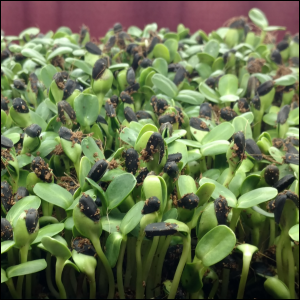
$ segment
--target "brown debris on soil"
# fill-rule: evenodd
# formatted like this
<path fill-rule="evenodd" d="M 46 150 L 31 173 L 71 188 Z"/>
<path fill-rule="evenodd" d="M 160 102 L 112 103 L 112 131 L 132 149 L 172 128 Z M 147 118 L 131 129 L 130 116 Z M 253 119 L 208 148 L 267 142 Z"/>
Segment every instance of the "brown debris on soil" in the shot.
<path fill-rule="evenodd" d="M 247 69 L 250 74 L 257 73 L 261 73 L 263 65 L 264 65 L 265 61 L 266 60 L 259 58 L 254 59 L 256 60 L 250 61 L 247 65 Z"/>

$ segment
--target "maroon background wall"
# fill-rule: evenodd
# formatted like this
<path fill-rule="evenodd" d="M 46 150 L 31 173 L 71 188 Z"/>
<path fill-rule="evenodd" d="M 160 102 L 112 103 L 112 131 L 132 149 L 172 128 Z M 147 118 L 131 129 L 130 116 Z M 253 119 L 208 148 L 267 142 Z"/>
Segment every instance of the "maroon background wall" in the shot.
<path fill-rule="evenodd" d="M 279 25 L 286 26 L 288 31 L 294 34 L 299 32 L 299 1 L 217 1 L 213 2 L 205 1 L 174 1 L 170 2 L 166 1 L 141 1 L 137 2 L 131 1 L 100 1 L 96 2 L 88 1 L 71 2 L 67 1 L 1 1 L 1 27 L 7 35 L 16 35 L 26 28 L 33 26 L 40 27 L 42 33 L 50 30 L 54 31 L 62 25 L 70 27 L 74 31 L 78 32 L 82 24 L 89 26 L 92 37 L 98 37 L 103 36 L 108 29 L 115 23 L 120 21 L 125 28 L 131 25 L 135 25 L 141 28 L 152 22 L 157 22 L 159 27 L 167 27 L 171 30 L 176 30 L 177 24 L 181 23 L 190 28 L 192 32 L 199 29 L 209 32 L 222 26 L 226 20 L 235 16 L 248 16 L 248 12 L 251 8 L 256 7 L 264 11 L 269 21 L 270 25 Z"/>

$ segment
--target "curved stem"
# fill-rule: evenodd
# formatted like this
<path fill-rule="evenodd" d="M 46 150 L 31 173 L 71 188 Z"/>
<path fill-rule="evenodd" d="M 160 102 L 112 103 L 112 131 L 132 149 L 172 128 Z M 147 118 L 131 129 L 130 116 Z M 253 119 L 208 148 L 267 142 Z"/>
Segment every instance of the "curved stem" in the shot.
<path fill-rule="evenodd" d="M 168 298 L 169 299 L 174 299 L 176 294 L 180 279 L 185 265 L 189 255 L 191 246 L 191 238 L 189 234 L 188 236 L 184 237 L 183 238 L 183 251 L 178 265 L 176 270 L 175 275 L 173 280 Z"/>
<path fill-rule="evenodd" d="M 51 255 L 48 251 L 46 257 L 47 266 L 46 271 L 46 279 L 48 288 L 53 296 L 56 298 L 59 298 L 59 294 L 54 287 L 52 282 L 51 273 Z"/>
<path fill-rule="evenodd" d="M 67 299 L 67 297 L 65 289 L 61 279 L 64 266 L 65 260 L 59 257 L 57 257 L 56 263 L 56 267 L 55 278 L 56 284 L 59 291 L 59 298 L 57 299 Z"/>
<path fill-rule="evenodd" d="M 43 227 L 49 224 L 49 223 L 51 224 L 55 224 L 60 222 L 57 219 L 57 218 L 50 216 L 41 216 L 43 217 L 39 218 L 39 221 L 40 227 Z"/>
<path fill-rule="evenodd" d="M 245 288 L 248 276 L 250 264 L 251 263 L 252 255 L 243 254 L 243 264 L 242 273 L 239 286 L 238 292 L 237 299 L 243 299 Z"/>
<path fill-rule="evenodd" d="M 27 262 L 27 259 L 29 246 L 28 244 L 19 249 L 20 257 L 20 264 Z M 24 275 L 18 277 L 17 286 L 17 291 L 19 298 L 22 298 L 22 289 L 23 285 Z"/>
<path fill-rule="evenodd" d="M 100 259 L 103 264 L 106 271 L 109 283 L 109 292 L 107 298 L 108 299 L 112 299 L 114 298 L 115 288 L 115 283 L 113 273 L 108 261 L 105 255 L 102 250 L 100 243 L 100 241 L 96 236 L 90 239 Z"/>
<path fill-rule="evenodd" d="M 126 246 L 127 242 L 127 238 L 122 240 L 120 252 L 117 264 L 117 285 L 120 299 L 125 299 L 125 295 L 123 281 L 123 262 Z"/>

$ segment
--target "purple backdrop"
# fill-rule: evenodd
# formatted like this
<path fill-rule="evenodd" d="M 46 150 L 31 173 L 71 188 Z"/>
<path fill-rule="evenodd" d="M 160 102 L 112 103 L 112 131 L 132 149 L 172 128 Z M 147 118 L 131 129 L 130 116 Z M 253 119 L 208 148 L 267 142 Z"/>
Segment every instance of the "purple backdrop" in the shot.
<path fill-rule="evenodd" d="M 206 1 L 174 1 L 170 2 L 166 1 L 147 1 L 143 2 L 125 1 L 100 1 L 96 2 L 88 1 L 73 2 L 65 1 L 1 1 L 1 28 L 9 35 L 16 35 L 26 28 L 31 26 L 40 27 L 42 33 L 51 30 L 55 31 L 59 27 L 64 25 L 70 27 L 72 31 L 79 32 L 81 25 L 84 24 L 90 28 L 91 36 L 96 37 L 103 36 L 108 29 L 115 23 L 120 21 L 125 28 L 131 25 L 135 25 L 141 28 L 152 22 L 157 22 L 159 27 L 167 27 L 174 31 L 178 23 L 182 23 L 193 32 L 198 29 L 209 32 L 222 26 L 226 20 L 235 16 L 248 15 L 248 11 L 254 7 L 260 8 L 267 15 L 270 25 L 279 25 L 286 26 L 288 31 L 294 34 L 299 32 L 299 1 L 293 1 L 219 1 L 212 2 Z M 282 32 L 278 37 L 282 37 Z"/>

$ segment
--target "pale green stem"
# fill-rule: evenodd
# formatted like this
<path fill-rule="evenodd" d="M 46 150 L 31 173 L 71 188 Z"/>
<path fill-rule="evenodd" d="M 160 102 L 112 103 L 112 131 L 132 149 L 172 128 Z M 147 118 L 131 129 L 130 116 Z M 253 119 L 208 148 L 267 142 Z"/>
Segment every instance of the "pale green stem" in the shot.
<path fill-rule="evenodd" d="M 250 265 L 252 257 L 252 253 L 251 255 L 246 253 L 244 253 L 243 258 L 243 265 L 241 278 L 240 280 L 238 292 L 237 299 L 243 299 L 245 288 L 248 276 L 249 270 Z"/>
<path fill-rule="evenodd" d="M 260 234 L 260 230 L 259 227 L 255 226 L 257 227 L 254 227 L 251 231 L 251 235 L 252 245 L 255 245 L 253 246 L 259 247 Z"/>
<path fill-rule="evenodd" d="M 156 274 L 158 260 L 161 254 L 161 250 L 164 244 L 164 242 L 166 238 L 163 236 L 159 238 L 159 241 L 157 249 L 152 263 L 148 280 L 148 284 L 146 286 L 146 298 L 148 299 L 153 297 L 154 287 L 156 276 L 155 278 Z"/>
<path fill-rule="evenodd" d="M 155 252 L 157 248 L 159 240 L 159 237 L 157 236 L 153 238 L 153 239 L 149 253 L 148 253 L 144 268 L 143 269 L 143 280 L 146 284 L 147 280 L 151 266 Z"/>
<path fill-rule="evenodd" d="M 230 167 L 229 169 L 230 169 L 223 184 L 223 186 L 227 187 L 227 189 L 229 185 L 233 178 L 235 174 L 235 170 L 234 169 Z"/>
<path fill-rule="evenodd" d="M 59 291 L 59 298 L 57 299 L 67 299 L 67 297 L 65 289 L 61 279 L 64 266 L 65 261 L 66 260 L 60 257 L 57 257 L 56 263 L 56 267 L 55 278 L 56 284 Z"/>
<path fill-rule="evenodd" d="M 176 294 L 181 277 L 184 267 L 188 258 L 191 246 L 191 238 L 189 234 L 188 236 L 184 237 L 183 238 L 183 250 L 179 263 L 177 267 L 173 281 L 171 286 L 170 291 L 168 298 L 169 299 L 174 299 Z"/>
<path fill-rule="evenodd" d="M 120 299 L 125 299 L 125 295 L 123 283 L 123 262 L 126 246 L 127 242 L 127 238 L 125 239 L 123 239 L 121 245 L 119 256 L 117 264 L 117 284 L 119 296 Z"/>
<path fill-rule="evenodd" d="M 20 264 L 27 262 L 27 261 L 29 246 L 27 243 L 26 245 L 19 249 L 20 257 Z M 19 298 L 22 298 L 22 291 L 23 285 L 24 275 L 18 277 L 17 286 L 17 291 Z"/>
<path fill-rule="evenodd" d="M 144 298 L 143 291 L 143 287 L 142 268 L 142 263 L 141 250 L 141 246 L 143 241 L 144 235 L 144 229 L 145 228 L 141 227 L 139 233 L 139 234 L 136 245 L 136 268 L 137 272 L 136 281 L 136 299 L 142 299 Z"/>
<path fill-rule="evenodd" d="M 236 226 L 240 216 L 242 210 L 237 208 L 232 208 L 232 217 L 230 223 L 230 229 L 232 229 L 235 233 Z"/>
<path fill-rule="evenodd" d="M 258 140 L 257 139 L 261 133 L 261 128 L 262 120 L 264 112 L 264 110 L 262 107 L 259 111 L 257 110 L 254 111 L 254 116 L 253 129 L 253 139 L 256 140 Z"/>
<path fill-rule="evenodd" d="M 25 298 L 27 299 L 31 299 L 32 297 L 31 298 L 32 282 L 32 274 L 28 274 L 27 276 L 26 274 L 25 283 L 26 281 L 25 288 Z M 28 251 L 28 259 L 30 262 L 31 258 L 31 251 Z"/>
<path fill-rule="evenodd" d="M 91 241 L 100 259 L 103 264 L 106 271 L 109 283 L 109 292 L 107 298 L 108 299 L 112 299 L 114 298 L 115 288 L 115 283 L 113 273 L 108 261 L 105 255 L 102 250 L 100 243 L 100 240 L 95 236 L 96 237 L 91 237 Z"/>
<path fill-rule="evenodd" d="M 12 278 L 10 278 L 5 282 L 9 290 L 10 294 L 11 295 L 13 299 L 21 299 L 18 294 L 16 290 L 15 289 Z"/>
<path fill-rule="evenodd" d="M 93 270 L 94 272 L 90 274 L 87 274 L 88 279 L 89 281 L 90 293 L 89 298 L 92 299 L 96 299 L 96 285 L 95 274 L 95 270 Z"/>

